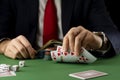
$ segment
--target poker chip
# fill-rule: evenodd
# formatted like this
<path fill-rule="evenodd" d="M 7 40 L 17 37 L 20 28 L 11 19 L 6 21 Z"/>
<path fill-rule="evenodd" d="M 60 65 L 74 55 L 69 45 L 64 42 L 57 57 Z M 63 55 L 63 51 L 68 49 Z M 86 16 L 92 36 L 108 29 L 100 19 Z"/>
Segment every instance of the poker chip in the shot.
<path fill-rule="evenodd" d="M 44 57 L 44 52 L 46 51 L 42 50 L 39 50 L 35 56 L 35 58 L 39 59 L 43 59 Z"/>
<path fill-rule="evenodd" d="M 44 55 L 44 60 L 51 60 L 51 56 L 49 55 Z"/>

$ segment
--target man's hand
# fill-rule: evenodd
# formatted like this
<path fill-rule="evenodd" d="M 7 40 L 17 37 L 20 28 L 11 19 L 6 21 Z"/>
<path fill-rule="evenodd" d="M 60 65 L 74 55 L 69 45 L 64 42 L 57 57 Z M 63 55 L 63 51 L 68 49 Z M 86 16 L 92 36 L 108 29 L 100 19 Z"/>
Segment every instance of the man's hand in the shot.
<path fill-rule="evenodd" d="M 2 44 L 3 42 L 3 46 L 1 47 L 2 49 L 2 53 L 3 51 L 4 55 L 13 59 L 17 59 L 15 58 L 21 59 L 34 58 L 36 53 L 36 51 L 34 50 L 29 42 L 24 36 L 21 35 L 11 40 L 6 41 L 4 42 L 3 40 Z"/>
<path fill-rule="evenodd" d="M 64 51 L 71 50 L 71 51 L 76 53 L 76 55 L 78 55 L 82 52 L 81 47 L 83 47 L 88 50 L 93 49 L 93 50 L 101 48 L 102 44 L 102 39 L 101 38 L 90 31 L 81 26 L 77 26 L 79 27 L 75 27 L 71 28 L 65 36 L 63 40 L 63 49 Z"/>

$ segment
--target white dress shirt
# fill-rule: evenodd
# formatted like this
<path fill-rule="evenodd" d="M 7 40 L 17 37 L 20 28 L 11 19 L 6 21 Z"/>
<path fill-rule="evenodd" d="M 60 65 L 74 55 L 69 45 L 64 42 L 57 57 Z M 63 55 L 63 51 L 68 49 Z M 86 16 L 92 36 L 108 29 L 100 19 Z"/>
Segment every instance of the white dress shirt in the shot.
<path fill-rule="evenodd" d="M 43 21 L 44 17 L 44 14 L 45 8 L 47 1 L 48 0 L 39 0 L 39 24 L 37 36 L 37 44 L 40 48 L 43 44 L 43 24 L 44 22 L 43 23 L 44 19 Z M 62 21 L 61 16 L 61 0 L 54 0 L 55 2 L 55 4 L 57 11 L 58 24 L 58 28 L 59 34 L 58 32 L 59 36 L 59 40 L 60 38 L 62 41 L 63 37 L 62 27 L 62 23 L 61 19 Z"/>

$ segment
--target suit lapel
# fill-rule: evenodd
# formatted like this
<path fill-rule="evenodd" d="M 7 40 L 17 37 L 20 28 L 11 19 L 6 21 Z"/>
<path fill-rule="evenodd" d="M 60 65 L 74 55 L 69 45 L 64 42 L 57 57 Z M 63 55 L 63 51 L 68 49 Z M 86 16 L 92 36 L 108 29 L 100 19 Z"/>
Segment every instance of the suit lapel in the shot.
<path fill-rule="evenodd" d="M 76 0 L 61 0 L 62 2 L 62 24 L 63 34 L 65 35 L 69 29 L 70 27 L 70 20 L 72 15 L 73 5 L 75 1 Z"/>

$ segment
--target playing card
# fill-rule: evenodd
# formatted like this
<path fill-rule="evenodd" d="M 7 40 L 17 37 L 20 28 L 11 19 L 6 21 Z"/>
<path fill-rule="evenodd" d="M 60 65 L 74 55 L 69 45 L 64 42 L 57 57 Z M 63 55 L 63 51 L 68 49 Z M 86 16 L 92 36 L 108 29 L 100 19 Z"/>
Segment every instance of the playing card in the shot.
<path fill-rule="evenodd" d="M 85 49 L 83 48 L 82 47 L 83 53 L 80 54 L 80 56 L 76 56 L 74 52 L 69 52 L 71 51 L 65 52 L 63 51 L 62 46 L 57 46 L 57 50 L 55 51 L 51 51 L 51 56 L 52 60 L 56 61 L 57 62 L 73 62 L 71 63 L 75 62 L 79 63 L 77 62 L 82 63 L 92 63 L 98 59 L 95 57 Z"/>
<path fill-rule="evenodd" d="M 94 70 L 87 70 L 89 71 L 78 72 L 70 74 L 69 75 L 69 76 L 81 79 L 85 80 L 86 79 L 93 78 L 101 76 L 108 75 L 108 73 L 98 71 Z"/>
<path fill-rule="evenodd" d="M 60 62 L 77 62 L 78 58 L 79 57 L 73 54 L 75 53 L 69 52 L 71 53 L 65 52 L 63 52 L 51 51 L 51 57 L 53 61 Z"/>
<path fill-rule="evenodd" d="M 78 56 L 77 56 L 72 52 L 68 53 L 70 52 L 63 52 L 62 56 L 61 54 L 62 58 L 62 61 L 65 62 L 77 62 L 78 58 Z"/>
<path fill-rule="evenodd" d="M 13 71 L 5 71 L 7 72 L 2 72 L 0 73 L 0 77 L 4 77 L 11 76 L 16 76 L 16 73 Z"/>
<path fill-rule="evenodd" d="M 52 51 L 51 52 L 51 57 L 53 61 L 61 62 L 62 59 L 60 58 L 62 58 L 61 53 L 62 52 Z"/>
<path fill-rule="evenodd" d="M 55 51 L 59 52 L 63 52 L 62 46 L 57 46 L 57 50 Z"/>
<path fill-rule="evenodd" d="M 83 51 L 80 55 L 78 61 L 82 63 L 92 63 L 96 61 L 98 59 L 94 56 L 84 48 L 83 49 L 82 47 Z"/>

